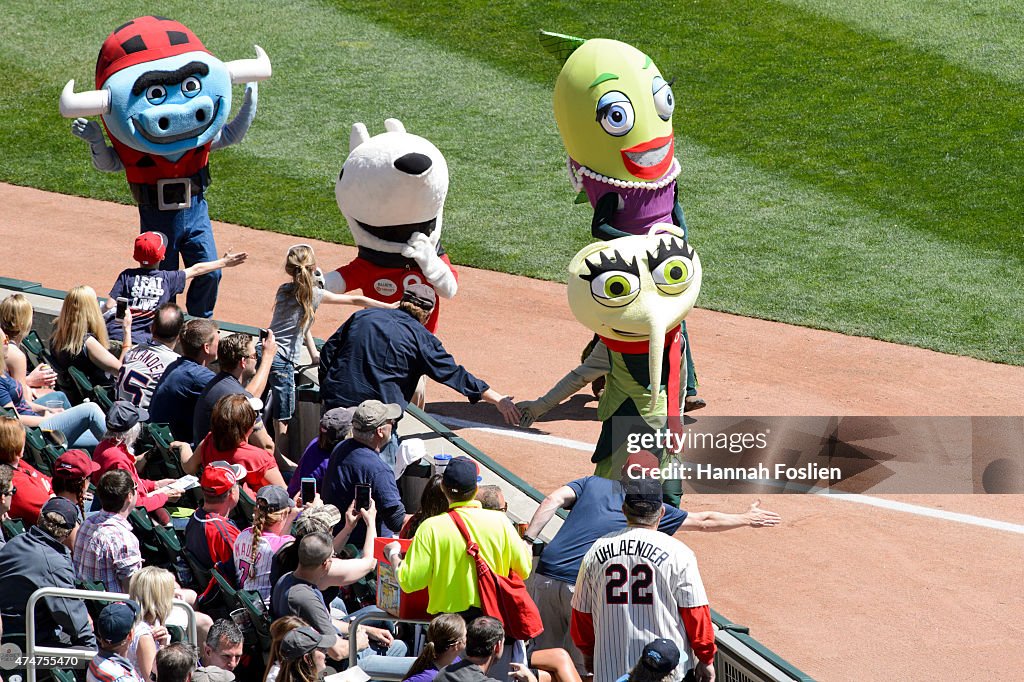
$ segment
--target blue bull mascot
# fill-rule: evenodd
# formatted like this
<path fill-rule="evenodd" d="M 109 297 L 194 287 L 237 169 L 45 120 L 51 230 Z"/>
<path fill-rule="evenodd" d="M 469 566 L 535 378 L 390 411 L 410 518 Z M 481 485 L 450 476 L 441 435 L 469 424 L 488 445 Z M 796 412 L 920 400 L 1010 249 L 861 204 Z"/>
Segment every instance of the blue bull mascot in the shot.
<path fill-rule="evenodd" d="M 125 23 L 111 33 L 101 47 L 96 66 L 96 90 L 75 93 L 73 80 L 68 82 L 59 98 L 61 115 L 74 119 L 71 132 L 89 143 L 95 169 L 108 172 L 124 171 L 140 214 L 140 232 L 157 231 L 167 236 L 167 250 L 160 269 L 177 270 L 180 255 L 186 266 L 218 259 L 204 191 L 210 183 L 209 152 L 239 142 L 245 135 L 257 111 L 257 81 L 271 77 L 271 65 L 265 52 L 256 45 L 257 58 L 224 63 L 212 55 L 190 29 L 178 22 L 157 16 L 144 16 Z M 212 317 L 221 272 L 215 271 L 197 278 L 190 286 L 186 299 L 187 311 L 193 316 Z M 245 95 L 235 119 L 227 123 L 234 83 L 246 83 Z M 107 146 L 99 123 L 81 117 L 100 115 L 112 145 Z"/>

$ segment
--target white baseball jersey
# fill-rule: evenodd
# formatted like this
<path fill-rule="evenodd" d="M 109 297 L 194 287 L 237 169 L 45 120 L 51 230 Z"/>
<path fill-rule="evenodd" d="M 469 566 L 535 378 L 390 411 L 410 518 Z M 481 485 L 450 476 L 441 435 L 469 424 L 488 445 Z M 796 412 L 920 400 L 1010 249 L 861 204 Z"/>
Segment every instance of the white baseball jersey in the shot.
<path fill-rule="evenodd" d="M 645 646 L 658 637 L 675 641 L 680 648 L 680 662 L 673 674 L 673 682 L 679 682 L 696 662 L 678 609 L 709 605 L 693 551 L 683 543 L 659 531 L 640 528 L 626 528 L 607 535 L 596 541 L 583 559 L 571 607 L 579 612 L 591 614 L 595 636 L 593 682 L 613 682 L 630 671 L 639 659 Z"/>
<path fill-rule="evenodd" d="M 135 346 L 127 352 L 116 382 L 117 399 L 128 401 L 139 407 L 148 408 L 154 391 L 167 366 L 179 358 L 179 354 L 159 343 L 153 342 Z"/>

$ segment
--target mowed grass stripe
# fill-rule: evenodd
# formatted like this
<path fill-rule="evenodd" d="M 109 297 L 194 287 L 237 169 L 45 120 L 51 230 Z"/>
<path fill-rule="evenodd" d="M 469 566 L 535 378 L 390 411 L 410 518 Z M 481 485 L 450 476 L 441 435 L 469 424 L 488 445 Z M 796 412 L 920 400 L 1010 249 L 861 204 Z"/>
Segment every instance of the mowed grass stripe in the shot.
<path fill-rule="evenodd" d="M 594 2 L 570 11 L 561 1 L 497 5 L 479 0 L 453 0 L 439 6 L 425 0 L 365 4 L 354 0 L 333 0 L 333 4 L 385 23 L 406 34 L 428 39 L 552 86 L 558 69 L 535 42 L 523 37 L 540 27 L 586 37 L 613 37 L 643 47 L 665 73 L 676 78 L 677 111 L 676 132 L 719 152 L 739 155 L 763 170 L 785 173 L 830 192 L 840 192 L 879 211 L 903 217 L 908 226 L 953 241 L 979 244 L 1020 259 L 1024 256 L 1017 216 L 1024 214 L 1024 193 L 1018 192 L 1018 170 L 1024 162 L 1024 89 L 955 65 L 900 42 L 880 39 L 810 12 L 763 0 L 700 0 L 683 4 Z"/>
<path fill-rule="evenodd" d="M 894 39 L 942 56 L 949 61 L 969 69 L 989 74 L 1018 85 L 1024 82 L 1024 5 L 1004 0 L 891 0 L 778 0 L 784 4 L 810 11 L 885 38 Z"/>
<path fill-rule="evenodd" d="M 265 46 L 274 61 L 275 75 L 261 90 L 260 113 L 245 143 L 214 154 L 211 205 L 216 218 L 301 235 L 351 241 L 333 200 L 333 180 L 347 151 L 349 124 L 360 119 L 380 133 L 384 117 L 396 116 L 444 150 L 452 170 L 452 187 L 445 215 L 446 243 L 455 262 L 560 280 L 569 257 L 589 239 L 587 206 L 573 206 L 564 173 L 564 158 L 551 113 L 550 95 L 557 65 L 536 47 L 531 27 L 521 39 L 509 28 L 501 52 L 514 37 L 531 56 L 518 74 L 500 60 L 414 38 L 352 14 L 305 2 L 262 9 L 258 21 L 236 6 L 215 2 L 208 17 L 183 4 L 159 10 L 193 25 L 213 52 L 226 59 L 250 56 L 253 41 Z M 1001 251 L 927 236 L 901 216 L 880 211 L 787 172 L 757 168 L 747 156 L 690 141 L 686 101 L 676 119 L 684 171 L 682 189 L 695 243 L 708 267 L 702 306 L 1022 364 L 1024 359 L 1014 344 L 1014 331 L 1024 326 L 1013 298 L 1020 289 L 1020 268 Z M 52 189 L 127 201 L 123 176 L 93 172 L 84 145 L 67 132 L 68 124 L 56 114 L 56 96 L 66 77 L 91 80 L 92 57 L 105 32 L 128 16 L 146 11 L 126 4 L 121 13 L 107 4 L 89 37 L 68 37 L 68 44 L 88 44 L 87 56 L 60 68 L 34 63 L 31 50 L 0 51 L 4 63 L 20 62 L 10 92 L 30 92 L 19 100 L 0 99 L 2 139 L 16 139 L 0 163 L 5 178 Z M 53 40 L 53 17 L 35 21 L 22 15 L 19 30 L 24 39 Z"/>

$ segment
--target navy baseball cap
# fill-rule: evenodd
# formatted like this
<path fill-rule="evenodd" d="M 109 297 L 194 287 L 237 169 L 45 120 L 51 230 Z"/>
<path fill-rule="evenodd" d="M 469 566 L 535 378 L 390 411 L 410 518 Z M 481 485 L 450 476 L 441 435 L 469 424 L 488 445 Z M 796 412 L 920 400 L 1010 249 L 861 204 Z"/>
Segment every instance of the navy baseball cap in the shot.
<path fill-rule="evenodd" d="M 131 600 L 110 603 L 101 610 L 96 622 L 96 633 L 100 639 L 112 644 L 123 642 L 132 630 L 139 611 L 139 605 Z"/>
<path fill-rule="evenodd" d="M 476 462 L 465 456 L 460 456 L 452 459 L 446 467 L 442 476 L 442 483 L 445 489 L 451 493 L 458 494 L 466 493 L 478 487 L 479 468 Z"/>
<path fill-rule="evenodd" d="M 67 499 L 62 497 L 52 497 L 42 507 L 40 512 L 41 516 L 50 513 L 56 514 L 60 516 L 62 520 L 61 527 L 66 530 L 73 530 L 80 521 L 80 511 L 79 507 Z"/>
<path fill-rule="evenodd" d="M 679 663 L 680 653 L 676 644 L 669 639 L 659 638 L 646 645 L 642 652 L 640 661 L 645 668 L 660 675 L 666 675 L 674 670 Z"/>
<path fill-rule="evenodd" d="M 662 506 L 662 485 L 660 481 L 646 478 L 628 479 L 621 483 L 625 494 L 624 503 L 633 510 L 642 514 L 653 513 Z"/>

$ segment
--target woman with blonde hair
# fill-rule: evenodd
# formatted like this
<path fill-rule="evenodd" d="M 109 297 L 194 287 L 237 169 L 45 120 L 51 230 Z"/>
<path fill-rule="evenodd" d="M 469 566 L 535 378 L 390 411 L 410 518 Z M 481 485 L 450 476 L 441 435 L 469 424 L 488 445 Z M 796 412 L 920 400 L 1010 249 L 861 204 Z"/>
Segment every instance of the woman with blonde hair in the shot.
<path fill-rule="evenodd" d="M 279 347 L 272 363 L 268 386 L 273 397 L 272 408 L 276 431 L 275 443 L 278 451 L 288 452 L 287 436 L 288 424 L 294 412 L 295 402 L 295 366 L 300 363 L 301 345 L 305 344 L 309 352 L 312 364 L 318 364 L 319 356 L 311 331 L 316 311 L 321 304 L 354 305 L 364 307 L 396 307 L 364 296 L 332 293 L 319 286 L 317 262 L 312 247 L 307 244 L 296 244 L 289 249 L 286 256 L 285 271 L 292 279 L 277 289 L 270 328 Z"/>
<path fill-rule="evenodd" d="M 174 576 L 168 570 L 147 565 L 131 576 L 128 591 L 130 598 L 137 602 L 140 607 L 138 619 L 132 631 L 133 635 L 126 656 L 143 680 L 149 680 L 155 665 L 156 654 L 160 647 L 170 643 L 170 635 L 165 626 L 172 609 L 176 586 Z"/>
<path fill-rule="evenodd" d="M 22 293 L 14 293 L 0 301 L 0 328 L 7 336 L 6 360 L 7 372 L 13 379 L 21 384 L 27 397 L 31 401 L 53 392 L 57 376 L 55 370 L 44 364 L 38 365 L 31 373 L 27 372 L 27 356 L 19 346 L 31 330 L 33 323 L 33 309 L 27 298 Z M 58 397 L 53 395 L 48 400 Z"/>
<path fill-rule="evenodd" d="M 431 682 L 442 668 L 459 660 L 458 654 L 466 647 L 466 622 L 459 614 L 440 614 L 431 621 L 426 632 L 426 642 L 420 654 L 415 660 L 404 678 L 404 682 Z"/>
<path fill-rule="evenodd" d="M 272 589 L 271 572 L 273 557 L 280 548 L 295 539 L 287 533 L 299 510 L 282 486 L 268 485 L 260 489 L 257 494 L 251 527 L 244 529 L 237 537 L 234 544 L 234 558 L 236 574 L 244 589 L 258 591 L 265 603 L 269 601 Z"/>
<path fill-rule="evenodd" d="M 83 372 L 94 385 L 111 385 L 119 370 L 124 356 L 131 347 L 131 313 L 128 309 L 121 323 L 124 330 L 124 339 L 119 356 L 113 355 L 108 348 L 109 339 L 95 291 L 91 287 L 83 285 L 71 289 L 67 294 L 58 316 L 54 322 L 55 327 L 50 340 L 50 349 L 58 376 L 57 382 L 66 391 L 74 386 L 68 371 L 72 366 Z"/>
<path fill-rule="evenodd" d="M 68 444 L 74 447 L 85 448 L 95 447 L 106 429 L 105 415 L 100 407 L 94 403 L 83 403 L 72 407 L 63 392 L 54 392 L 44 396 L 46 404 L 27 401 L 25 387 L 6 373 L 6 362 L 0 362 L 0 406 L 14 411 L 22 423 L 28 427 L 38 427 L 45 431 L 60 431 L 65 437 Z M 0 351 L 5 357 L 10 346 L 4 333 L 0 329 Z M 52 400 L 60 404 L 50 404 Z"/>
<path fill-rule="evenodd" d="M 286 615 L 274 621 L 270 627 L 270 635 L 272 640 L 267 659 L 267 668 L 262 682 L 276 682 L 281 664 L 281 644 L 284 637 L 291 631 L 308 625 L 302 618 L 292 615 Z"/>

